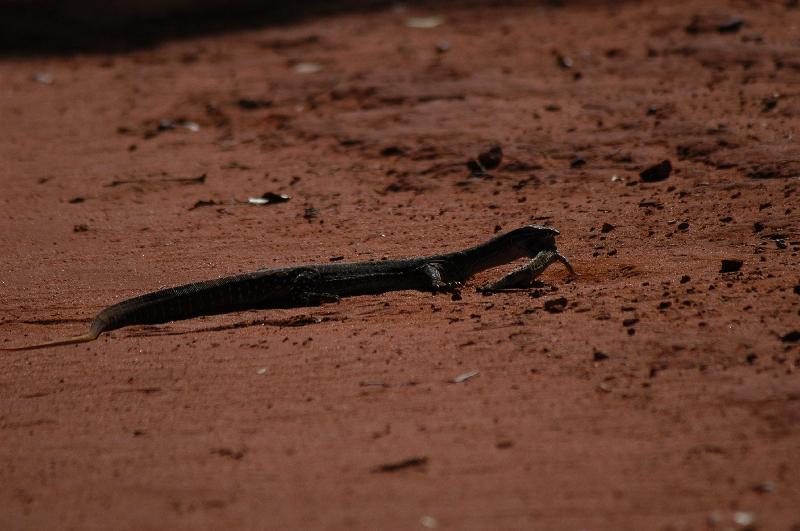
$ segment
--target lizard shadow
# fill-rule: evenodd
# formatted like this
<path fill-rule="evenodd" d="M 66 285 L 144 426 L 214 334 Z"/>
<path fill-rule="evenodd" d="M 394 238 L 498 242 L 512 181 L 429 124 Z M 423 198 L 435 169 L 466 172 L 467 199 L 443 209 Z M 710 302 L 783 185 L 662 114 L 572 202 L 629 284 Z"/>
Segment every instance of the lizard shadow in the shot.
<path fill-rule="evenodd" d="M 306 314 L 277 319 L 256 319 L 215 326 L 184 330 L 179 331 L 152 325 L 139 327 L 139 329 L 128 334 L 128 337 L 146 337 L 177 336 L 209 332 L 215 332 L 260 326 L 268 326 L 281 328 L 294 327 L 300 327 L 317 324 L 324 322 L 339 320 L 331 317 L 317 317 Z"/>

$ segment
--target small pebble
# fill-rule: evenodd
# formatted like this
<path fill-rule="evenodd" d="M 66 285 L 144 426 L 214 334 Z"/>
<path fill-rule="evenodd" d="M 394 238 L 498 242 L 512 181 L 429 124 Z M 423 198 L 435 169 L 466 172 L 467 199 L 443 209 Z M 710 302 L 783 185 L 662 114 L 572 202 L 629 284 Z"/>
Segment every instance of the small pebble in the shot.
<path fill-rule="evenodd" d="M 796 342 L 800 341 L 800 330 L 794 330 L 780 337 L 783 342 Z"/>
<path fill-rule="evenodd" d="M 422 526 L 429 529 L 433 529 L 438 527 L 438 523 L 436 519 L 431 516 L 426 515 L 426 516 L 421 517 L 420 522 Z"/>
<path fill-rule="evenodd" d="M 54 83 L 54 79 L 52 75 L 43 72 L 39 72 L 34 75 L 34 81 L 43 84 L 47 85 L 51 85 Z"/>
<path fill-rule="evenodd" d="M 317 63 L 307 62 L 301 62 L 294 65 L 293 69 L 295 73 L 302 74 L 311 74 L 316 73 L 322 70 L 322 65 Z"/>
<path fill-rule="evenodd" d="M 672 167 L 670 160 L 665 160 L 660 163 L 643 170 L 640 174 L 640 179 L 644 182 L 657 182 L 665 180 L 671 175 Z"/>
<path fill-rule="evenodd" d="M 720 273 L 736 272 L 740 270 L 743 264 L 743 261 L 738 259 L 722 259 Z"/>
<path fill-rule="evenodd" d="M 767 481 L 768 482 L 762 482 L 754 485 L 753 488 L 754 491 L 761 494 L 766 494 L 776 492 L 777 488 L 775 483 Z"/>
<path fill-rule="evenodd" d="M 573 159 L 572 159 L 570 163 L 570 167 L 574 169 L 579 168 L 585 166 L 587 160 L 581 157 L 577 157 Z"/>
<path fill-rule="evenodd" d="M 553 299 L 544 302 L 544 309 L 551 313 L 558 313 L 563 312 L 567 305 L 567 299 L 563 297 L 559 297 L 561 298 Z"/>
<path fill-rule="evenodd" d="M 754 513 L 750 512 L 742 511 L 738 511 L 733 514 L 733 519 L 736 524 L 744 527 L 752 525 L 755 521 L 755 517 Z"/>
<path fill-rule="evenodd" d="M 716 510 L 709 513 L 706 519 L 707 524 L 712 527 L 716 526 L 722 521 L 723 517 L 722 512 L 718 510 Z"/>

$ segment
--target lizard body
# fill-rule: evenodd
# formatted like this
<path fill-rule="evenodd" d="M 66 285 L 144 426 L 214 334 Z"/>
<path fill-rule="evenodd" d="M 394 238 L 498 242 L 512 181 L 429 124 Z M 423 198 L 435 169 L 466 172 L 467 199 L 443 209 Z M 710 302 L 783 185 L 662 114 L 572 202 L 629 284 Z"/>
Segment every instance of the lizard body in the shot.
<path fill-rule="evenodd" d="M 535 276 L 552 263 L 551 257 L 556 254 L 555 237 L 559 232 L 554 228 L 532 225 L 517 229 L 465 250 L 430 256 L 396 260 L 301 265 L 292 267 L 258 270 L 253 272 L 164 289 L 125 300 L 104 309 L 94 318 L 88 332 L 78 336 L 21 347 L 0 349 L 6 351 L 33 349 L 92 341 L 105 332 L 132 325 L 165 323 L 171 321 L 251 309 L 285 308 L 317 305 L 343 297 L 384 293 L 389 291 L 410 290 L 438 292 L 455 290 L 476 273 L 525 257 L 540 258 L 527 267 L 526 278 Z M 502 284 L 494 283 L 495 289 L 520 283 L 516 276 Z"/>

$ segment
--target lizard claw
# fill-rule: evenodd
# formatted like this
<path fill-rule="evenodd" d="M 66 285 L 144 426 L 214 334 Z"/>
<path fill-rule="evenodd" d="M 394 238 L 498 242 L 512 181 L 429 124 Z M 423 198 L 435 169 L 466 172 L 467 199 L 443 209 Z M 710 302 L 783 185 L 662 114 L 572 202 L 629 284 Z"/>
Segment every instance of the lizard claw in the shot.
<path fill-rule="evenodd" d="M 450 282 L 439 282 L 435 283 L 434 288 L 434 293 L 455 293 L 460 291 L 463 287 L 463 283 L 458 281 L 454 281 Z"/>

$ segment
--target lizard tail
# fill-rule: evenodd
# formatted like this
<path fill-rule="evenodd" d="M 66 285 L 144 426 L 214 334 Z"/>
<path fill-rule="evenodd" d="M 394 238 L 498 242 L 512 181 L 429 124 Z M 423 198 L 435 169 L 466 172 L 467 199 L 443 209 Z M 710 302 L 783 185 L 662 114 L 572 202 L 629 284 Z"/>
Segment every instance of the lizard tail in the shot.
<path fill-rule="evenodd" d="M 0 351 L 18 351 L 31 350 L 64 345 L 75 344 L 93 341 L 100 335 L 96 331 L 91 331 L 84 334 L 63 339 L 44 342 L 27 346 L 7 348 L 5 347 L 0 347 Z"/>

